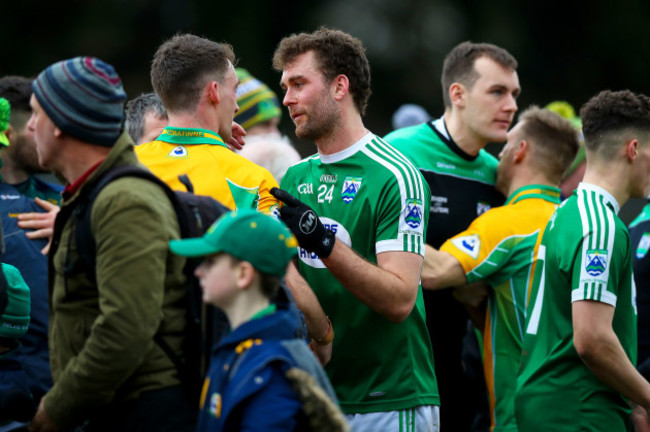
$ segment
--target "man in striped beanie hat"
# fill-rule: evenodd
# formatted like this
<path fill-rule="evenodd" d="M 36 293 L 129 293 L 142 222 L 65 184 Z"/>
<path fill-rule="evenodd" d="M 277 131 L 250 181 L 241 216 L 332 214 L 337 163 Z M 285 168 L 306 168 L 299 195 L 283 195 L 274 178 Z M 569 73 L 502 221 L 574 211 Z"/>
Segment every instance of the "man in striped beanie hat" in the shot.
<path fill-rule="evenodd" d="M 248 136 L 259 134 L 264 134 L 273 133 L 280 135 L 278 127 L 281 117 L 281 108 L 276 94 L 263 82 L 252 76 L 246 69 L 240 68 L 236 68 L 236 73 L 239 83 L 236 93 L 239 110 L 235 116 L 234 121 L 240 124 L 246 131 Z"/>
<path fill-rule="evenodd" d="M 180 236 L 176 214 L 164 191 L 150 180 L 126 176 L 113 180 L 96 194 L 90 193 L 103 176 L 117 166 L 139 165 L 131 138 L 123 129 L 123 107 L 126 97 L 120 78 L 112 66 L 96 58 L 78 57 L 49 65 L 33 83 L 33 94 L 30 102 L 33 112 L 27 127 L 34 133 L 40 165 L 55 172 L 66 182 L 61 209 L 56 218 L 49 256 L 49 288 L 51 303 L 49 332 L 50 356 L 54 385 L 41 400 L 30 431 L 70 430 L 87 423 L 87 430 L 192 431 L 196 413 L 184 391 L 175 365 L 154 341 L 154 335 L 160 336 L 177 357 L 181 356 L 185 327 L 183 258 L 175 256 L 167 249 L 168 242 Z M 95 257 L 81 257 L 76 240 L 94 238 Z M 83 224 L 80 214 L 88 214 L 89 223 Z M 78 230 L 85 225 L 88 232 Z"/>

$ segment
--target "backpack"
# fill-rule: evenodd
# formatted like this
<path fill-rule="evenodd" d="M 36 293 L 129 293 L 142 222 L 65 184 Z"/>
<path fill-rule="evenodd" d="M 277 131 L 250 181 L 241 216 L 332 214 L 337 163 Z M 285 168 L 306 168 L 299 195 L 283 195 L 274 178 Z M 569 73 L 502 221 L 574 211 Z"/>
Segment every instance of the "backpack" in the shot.
<path fill-rule="evenodd" d="M 67 278 L 83 270 L 91 280 L 95 280 L 96 246 L 91 228 L 90 218 L 93 202 L 102 189 L 112 181 L 125 176 L 141 178 L 155 183 L 163 189 L 171 202 L 178 219 L 181 238 L 201 237 L 221 215 L 231 210 L 210 196 L 198 195 L 193 194 L 193 187 L 187 175 L 180 175 L 179 179 L 189 191 L 173 191 L 170 187 L 148 170 L 132 165 L 121 165 L 109 169 L 94 183 L 83 190 L 71 215 L 76 224 L 75 234 L 79 260 L 65 266 L 64 274 Z M 159 333 L 155 333 L 154 340 L 172 361 L 178 370 L 182 382 L 193 402 L 198 402 L 203 379 L 207 370 L 211 348 L 228 329 L 228 322 L 223 312 L 215 307 L 203 304 L 201 287 L 193 272 L 201 261 L 188 258 L 183 271 L 187 280 L 185 341 L 182 356 L 176 354 Z"/>

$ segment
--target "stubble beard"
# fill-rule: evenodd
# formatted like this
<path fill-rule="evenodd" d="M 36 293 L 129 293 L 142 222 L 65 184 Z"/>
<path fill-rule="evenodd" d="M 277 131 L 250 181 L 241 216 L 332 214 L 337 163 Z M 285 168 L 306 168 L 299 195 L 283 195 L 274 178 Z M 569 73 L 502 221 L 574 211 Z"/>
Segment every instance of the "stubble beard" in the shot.
<path fill-rule="evenodd" d="M 339 122 L 340 114 L 340 110 L 336 102 L 328 96 L 330 94 L 325 94 L 321 99 L 323 103 L 317 105 L 313 112 L 305 114 L 307 120 L 300 126 L 296 125 L 296 134 L 299 138 L 313 141 L 317 141 L 332 133 Z"/>

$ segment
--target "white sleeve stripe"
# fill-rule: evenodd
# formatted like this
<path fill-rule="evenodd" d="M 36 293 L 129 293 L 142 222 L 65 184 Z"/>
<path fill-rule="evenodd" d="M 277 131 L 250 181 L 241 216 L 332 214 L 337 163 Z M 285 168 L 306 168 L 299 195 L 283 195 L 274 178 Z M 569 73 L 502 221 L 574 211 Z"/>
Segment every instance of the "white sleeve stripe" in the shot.
<path fill-rule="evenodd" d="M 398 151 L 392 146 L 377 136 L 377 140 L 373 143 L 379 148 L 380 146 L 388 153 L 397 161 L 401 162 L 402 166 L 405 166 L 411 173 L 415 182 L 417 182 L 418 191 L 421 195 L 423 190 L 423 186 L 421 183 L 420 174 L 416 167 L 402 154 Z"/>
<path fill-rule="evenodd" d="M 573 290 L 572 289 L 571 302 L 588 300 L 597 301 L 611 305 L 615 307 L 617 302 L 617 296 L 609 291 L 603 291 L 600 299 L 588 298 L 594 296 L 588 296 L 586 299 L 584 295 L 585 290 L 582 288 L 578 288 Z"/>
<path fill-rule="evenodd" d="M 420 177 L 410 163 L 398 160 L 398 159 L 388 153 L 387 145 L 380 146 L 378 141 L 373 140 L 368 146 L 363 148 L 363 152 L 368 155 L 372 153 L 373 150 L 383 157 L 373 158 L 374 159 L 386 167 L 392 166 L 391 171 L 397 176 L 402 178 L 404 186 L 408 186 L 408 189 L 402 195 L 404 199 L 409 198 L 414 198 L 423 199 L 423 186 L 421 183 Z M 413 196 L 404 196 L 407 195 L 415 195 Z"/>
<path fill-rule="evenodd" d="M 416 253 L 419 255 L 424 256 L 424 251 L 423 247 L 418 253 L 415 249 L 405 251 L 404 249 L 403 240 L 391 239 L 389 240 L 384 240 L 376 242 L 375 247 L 375 254 L 377 255 L 384 252 L 391 252 L 395 251 L 402 252 L 409 252 Z"/>

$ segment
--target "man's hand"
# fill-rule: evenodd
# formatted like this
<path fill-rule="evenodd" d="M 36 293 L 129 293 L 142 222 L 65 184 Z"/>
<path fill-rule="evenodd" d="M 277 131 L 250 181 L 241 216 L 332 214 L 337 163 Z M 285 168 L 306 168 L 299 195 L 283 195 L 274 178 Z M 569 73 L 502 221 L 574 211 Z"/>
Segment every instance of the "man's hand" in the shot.
<path fill-rule="evenodd" d="M 332 343 L 325 345 L 320 345 L 313 340 L 309 343 L 309 347 L 316 356 L 323 367 L 330 361 L 332 354 Z"/>
<path fill-rule="evenodd" d="M 270 191 L 272 195 L 286 204 L 280 210 L 280 216 L 295 236 L 300 246 L 310 252 L 316 253 L 321 258 L 326 258 L 331 254 L 335 241 L 335 236 L 334 232 L 325 228 L 314 211 L 308 206 L 282 189 L 273 187 Z"/>
<path fill-rule="evenodd" d="M 245 144 L 244 137 L 246 133 L 243 127 L 237 123 L 233 121 L 232 124 L 232 135 L 230 139 L 226 143 L 231 150 L 241 150 Z"/>
<path fill-rule="evenodd" d="M 647 411 L 642 405 L 637 405 L 633 410 L 631 417 L 635 432 L 650 432 L 650 419 Z"/>
<path fill-rule="evenodd" d="M 40 252 L 46 256 L 49 251 L 52 239 L 55 220 L 58 213 L 60 211 L 60 207 L 54 204 L 36 197 L 33 201 L 47 211 L 44 213 L 36 212 L 22 213 L 18 215 L 18 226 L 23 229 L 32 229 L 35 231 L 26 232 L 26 236 L 31 239 L 37 239 L 44 238 L 48 239 L 48 243 Z"/>
<path fill-rule="evenodd" d="M 29 432 L 56 432 L 61 430 L 61 428 L 53 422 L 45 410 L 44 404 L 45 396 L 41 400 L 37 411 L 29 426 Z"/>

